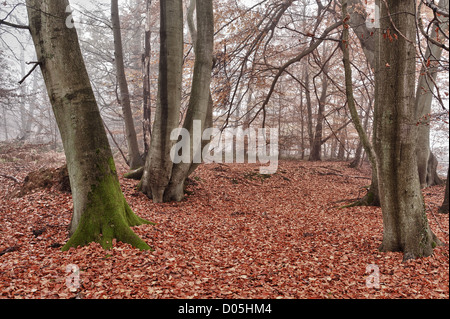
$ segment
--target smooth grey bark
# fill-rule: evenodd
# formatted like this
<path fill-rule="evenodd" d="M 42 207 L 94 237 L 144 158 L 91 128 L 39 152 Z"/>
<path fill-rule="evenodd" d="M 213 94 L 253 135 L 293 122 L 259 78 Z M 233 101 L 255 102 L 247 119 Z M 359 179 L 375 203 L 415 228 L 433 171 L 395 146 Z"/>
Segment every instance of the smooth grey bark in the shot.
<path fill-rule="evenodd" d="M 361 0 L 348 0 L 348 11 L 350 19 L 348 23 L 358 38 L 367 60 L 372 69 L 375 69 L 376 59 L 376 36 L 378 29 L 367 27 L 367 14 L 365 6 Z M 419 129 L 417 150 L 416 153 L 420 180 L 422 188 L 433 185 L 439 184 L 442 182 L 439 177 L 436 170 L 437 166 L 435 156 L 430 152 L 429 133 L 430 135 L 429 126 L 425 125 L 421 125 Z M 436 77 L 436 68 L 431 67 L 428 70 L 422 69 L 420 74 L 426 74 L 419 77 L 416 94 L 416 109 L 420 117 L 431 112 L 431 108 L 434 86 L 433 81 Z M 442 51 L 441 47 L 437 46 L 430 42 L 427 46 L 425 55 L 427 60 L 429 56 L 433 60 L 439 60 Z M 440 25 L 442 30 L 448 30 L 448 18 L 441 16 L 443 23 Z M 439 7 L 445 8 L 448 13 L 449 0 L 440 0 Z M 377 7 L 382 7 L 379 3 Z"/>
<path fill-rule="evenodd" d="M 151 7 L 152 1 L 148 0 L 146 2 L 146 25 L 145 30 L 144 49 L 144 53 L 142 58 L 143 76 L 143 128 L 144 150 L 144 159 L 148 153 L 150 148 L 151 132 L 151 88 L 151 73 L 150 75 L 151 67 Z"/>
<path fill-rule="evenodd" d="M 190 135 L 190 145 L 185 146 L 190 150 L 190 158 L 188 162 L 173 163 L 170 152 L 175 142 L 170 140 L 170 135 L 174 129 L 178 127 L 181 98 L 181 64 L 183 57 L 183 22 L 181 1 L 170 1 L 161 4 L 163 14 L 167 10 L 162 6 L 169 6 L 169 2 L 175 2 L 177 12 L 167 16 L 162 15 L 161 24 L 161 33 L 172 24 L 173 32 L 162 33 L 161 38 L 160 83 L 157 111 L 153 131 L 153 135 L 149 155 L 141 182 L 141 190 L 152 198 L 154 202 L 179 201 L 184 198 L 184 184 L 186 179 L 195 169 L 199 165 L 193 158 L 200 158 L 204 142 L 193 140 L 194 128 L 194 121 L 201 122 L 200 137 L 205 128 L 212 124 L 212 108 L 213 100 L 210 92 L 211 74 L 213 63 L 213 49 L 214 21 L 212 0 L 199 0 L 190 2 L 188 18 L 190 31 L 194 42 L 195 59 L 193 79 L 190 98 L 183 127 Z M 165 57 L 164 47 L 176 46 L 174 49 L 168 49 L 169 55 Z M 193 20 L 193 15 L 195 7 L 197 12 L 196 29 Z M 165 107 L 164 94 L 168 95 L 167 101 L 171 100 L 167 107 Z M 172 124 L 167 124 L 167 118 L 171 118 Z M 159 140 L 164 140 L 165 144 L 160 143 Z M 178 81 L 179 85 L 174 85 Z"/>
<path fill-rule="evenodd" d="M 378 197 L 377 174 L 378 176 L 376 157 L 373 147 L 360 120 L 356 107 L 354 99 L 353 91 L 352 72 L 348 44 L 349 46 L 349 26 L 346 22 L 351 18 L 347 11 L 348 7 L 347 0 L 342 0 L 343 24 L 343 36 L 342 43 L 343 59 L 345 78 L 345 85 L 348 105 L 354 126 L 359 136 L 362 145 L 370 161 L 372 169 L 372 182 L 367 194 L 364 198 L 349 206 L 362 205 L 373 205 L 378 204 Z"/>
<path fill-rule="evenodd" d="M 210 88 L 211 80 L 211 74 L 213 63 L 214 25 L 213 7 L 212 0 L 191 0 L 188 17 L 189 27 L 194 43 L 195 58 L 194 71 L 190 98 L 187 112 L 183 127 L 190 133 L 190 162 L 174 164 L 171 179 L 165 194 L 165 201 L 175 200 L 180 202 L 184 197 L 184 186 L 186 178 L 195 170 L 199 163 L 194 163 L 194 158 L 201 153 L 204 145 L 203 141 L 193 141 L 194 129 L 193 125 L 194 121 L 200 121 L 201 125 L 201 132 L 212 124 L 212 100 Z M 196 30 L 193 21 L 193 13 L 195 6 L 197 11 Z"/>
<path fill-rule="evenodd" d="M 415 55 L 416 35 L 414 14 L 416 9 L 413 1 L 386 0 L 381 6 L 381 32 L 388 29 L 392 32 L 401 32 L 398 36 L 398 40 L 385 39 L 381 37 L 377 42 L 379 53 L 379 62 L 376 67 L 375 109 L 374 124 L 374 148 L 376 153 L 379 188 L 383 218 L 383 240 L 380 251 L 399 251 L 404 253 L 404 260 L 431 255 L 435 246 L 440 243 L 429 227 L 417 169 L 417 160 L 415 155 L 417 144 L 417 133 L 415 105 L 415 78 L 410 75 L 415 73 Z"/>
<path fill-rule="evenodd" d="M 433 92 L 435 89 L 435 83 L 438 71 L 439 60 L 441 59 L 443 49 L 431 42 L 428 42 L 424 57 L 425 62 L 421 69 L 416 90 L 416 110 L 419 121 L 418 144 L 416 152 L 420 182 L 422 188 L 430 186 L 438 185 L 443 183 L 437 173 L 437 160 L 430 150 L 430 130 L 429 121 L 433 98 Z M 449 31 L 449 17 L 441 16 L 441 23 L 434 23 L 431 36 L 434 40 L 446 38 L 442 31 L 436 32 L 437 27 L 444 32 Z M 440 0 L 438 6 L 449 12 L 449 0 Z M 429 60 L 429 67 L 427 65 Z"/>
<path fill-rule="evenodd" d="M 149 249 L 149 246 L 133 233 L 130 227 L 148 222 L 136 216 L 129 207 L 121 191 L 112 154 L 79 46 L 78 37 L 75 28 L 66 26 L 66 22 L 70 16 L 65 12 L 69 4 L 68 0 L 55 1 L 51 0 L 26 0 L 31 33 L 47 90 L 63 143 L 68 169 L 73 201 L 73 213 L 69 233 L 71 237 L 62 250 L 64 250 L 97 241 L 105 248 L 111 248 L 113 238 L 130 244 L 141 249 Z"/>
<path fill-rule="evenodd" d="M 447 174 L 446 184 L 445 191 L 444 199 L 442 204 L 440 208 L 439 209 L 439 213 L 448 214 L 449 214 L 449 180 L 450 166 L 449 166 Z"/>
<path fill-rule="evenodd" d="M 116 76 L 120 91 L 120 102 L 122 109 L 124 119 L 127 144 L 128 150 L 128 154 L 127 158 L 130 169 L 133 170 L 141 167 L 144 163 L 140 155 L 136 132 L 131 108 L 130 95 L 125 72 L 123 53 L 122 37 L 118 4 L 118 0 L 111 0 L 111 17 L 114 39 L 114 52 L 116 71 Z"/>
<path fill-rule="evenodd" d="M 328 66 L 324 64 L 323 68 L 322 85 L 321 95 L 318 101 L 319 107 L 318 106 L 316 126 L 310 154 L 309 161 L 321 161 L 322 138 L 323 132 L 323 127 L 325 104 L 327 95 L 328 83 L 327 74 L 328 70 Z"/>
<path fill-rule="evenodd" d="M 181 0 L 169 0 L 160 2 L 160 55 L 157 103 L 151 143 L 145 166 L 140 188 L 143 193 L 152 198 L 154 202 L 162 202 L 165 190 L 170 181 L 172 171 L 173 163 L 170 156 L 170 151 L 175 142 L 170 139 L 171 132 L 178 127 L 180 115 L 183 53 L 183 9 Z"/>
<path fill-rule="evenodd" d="M 305 94 L 307 110 L 308 120 L 307 122 L 308 134 L 309 143 L 310 155 L 313 148 L 314 137 L 313 130 L 313 124 L 312 107 L 311 96 L 309 87 L 310 83 L 309 84 L 310 80 L 308 66 L 308 61 L 305 66 L 305 76 L 304 74 L 305 81 Z"/>
<path fill-rule="evenodd" d="M 363 145 L 361 141 L 360 141 L 357 148 L 354 159 L 353 160 L 349 166 L 353 168 L 357 168 L 360 164 L 362 162 L 363 158 L 362 159 L 363 154 L 362 149 L 363 151 Z M 365 113 L 363 125 L 363 129 L 366 133 L 367 135 L 369 122 L 370 114 L 370 113 L 372 109 L 373 101 L 372 97 L 369 96 L 369 99 L 368 108 Z"/>
<path fill-rule="evenodd" d="M 371 69 L 372 69 L 374 73 L 377 65 L 377 55 L 378 53 L 375 39 L 379 36 L 379 28 L 369 28 L 367 25 L 367 13 L 364 5 L 361 0 L 347 0 L 347 6 L 348 18 L 347 22 L 357 37 L 363 50 L 364 54 Z M 372 164 L 372 180 L 366 195 L 361 199 L 349 205 L 350 206 L 359 206 L 363 205 L 376 206 L 380 205 L 377 168 Z M 379 8 L 379 1 L 375 3 Z M 371 144 L 375 144 L 373 140 Z M 375 138 L 373 134 L 372 139 Z"/>
<path fill-rule="evenodd" d="M 376 35 L 376 29 L 367 27 L 367 17 L 368 15 L 362 0 L 348 0 L 347 4 L 348 6 L 347 12 L 349 18 L 347 22 L 352 29 L 359 40 L 365 56 L 370 66 L 374 69 L 376 64 L 376 45 L 375 41 Z"/>

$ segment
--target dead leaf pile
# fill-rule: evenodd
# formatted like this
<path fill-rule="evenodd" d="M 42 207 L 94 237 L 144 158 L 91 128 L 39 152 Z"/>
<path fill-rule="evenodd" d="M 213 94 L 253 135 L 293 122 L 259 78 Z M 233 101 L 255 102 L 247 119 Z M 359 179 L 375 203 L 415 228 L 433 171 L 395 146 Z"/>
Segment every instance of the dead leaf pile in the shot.
<path fill-rule="evenodd" d="M 444 186 L 436 186 L 424 190 L 431 228 L 447 246 L 435 248 L 434 256 L 402 263 L 402 253 L 380 253 L 378 249 L 382 239 L 382 217 L 380 208 L 368 207 L 339 208 L 364 194 L 365 188 L 370 182 L 370 172 L 348 168 L 348 163 L 280 161 L 278 172 L 272 175 L 261 175 L 257 164 L 210 164 L 201 166 L 190 178 L 186 191 L 186 199 L 179 203 L 155 204 L 136 190 L 137 181 L 121 179 L 122 190 L 136 214 L 158 224 L 135 227 L 134 231 L 152 247 L 154 251 L 140 251 L 118 241 L 109 252 L 94 244 L 64 253 L 59 249 L 67 240 L 67 229 L 72 213 L 71 194 L 58 191 L 36 190 L 20 198 L 7 195 L 19 186 L 13 180 L 0 178 L 0 298 L 287 298 L 449 298 L 449 228 L 448 215 L 437 214 L 437 209 L 443 200 Z M 28 173 L 38 168 L 38 163 L 0 162 L 0 172 L 23 179 Z M 376 275 L 379 283 L 375 288 L 367 284 Z M 367 272 L 368 265 L 376 265 L 378 273 Z"/>

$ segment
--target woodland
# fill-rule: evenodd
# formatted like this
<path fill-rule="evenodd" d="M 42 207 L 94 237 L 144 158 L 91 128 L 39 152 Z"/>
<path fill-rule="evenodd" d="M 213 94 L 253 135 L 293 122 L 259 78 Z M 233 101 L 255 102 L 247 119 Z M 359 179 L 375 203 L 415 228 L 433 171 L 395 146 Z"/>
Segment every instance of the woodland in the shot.
<path fill-rule="evenodd" d="M 67 0 L 8 0 L 0 2 L 0 299 L 449 299 L 449 126 L 449 0 L 103 0 L 99 1 Z"/>

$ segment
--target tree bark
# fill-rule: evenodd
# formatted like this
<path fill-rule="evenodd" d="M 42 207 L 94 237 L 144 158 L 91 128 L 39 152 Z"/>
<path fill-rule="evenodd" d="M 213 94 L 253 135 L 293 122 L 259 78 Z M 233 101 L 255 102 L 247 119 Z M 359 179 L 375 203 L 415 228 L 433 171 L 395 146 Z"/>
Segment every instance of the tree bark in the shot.
<path fill-rule="evenodd" d="M 106 249 L 112 247 L 113 238 L 128 243 L 140 249 L 151 248 L 133 232 L 130 227 L 150 222 L 137 217 L 129 207 L 121 191 L 111 150 L 83 60 L 75 28 L 70 28 L 65 24 L 67 17 L 66 9 L 69 5 L 68 0 L 55 1 L 49 0 L 26 0 L 31 33 L 51 103 L 62 139 L 67 163 L 72 193 L 74 209 L 69 233 L 71 237 L 62 250 L 67 250 L 71 247 L 86 245 L 93 241 L 98 242 Z"/>
<path fill-rule="evenodd" d="M 144 150 L 144 158 L 146 158 L 148 154 L 150 148 L 151 132 L 151 79 L 150 75 L 151 67 L 151 4 L 151 0 L 146 0 L 146 9 L 146 24 L 144 46 L 144 54 L 142 59 L 143 71 L 143 128 Z"/>
<path fill-rule="evenodd" d="M 111 16 L 114 39 L 114 49 L 115 63 L 117 75 L 117 79 L 120 91 L 120 102 L 124 118 L 125 127 L 128 150 L 128 163 L 131 170 L 137 169 L 144 164 L 140 154 L 135 128 L 131 107 L 130 95 L 126 78 L 124 62 L 120 20 L 118 4 L 118 0 L 111 0 Z"/>
<path fill-rule="evenodd" d="M 349 42 L 349 26 L 347 23 L 350 17 L 347 11 L 347 1 L 344 0 L 342 6 L 343 17 L 344 21 L 343 28 L 343 38 L 342 45 L 346 92 L 348 105 L 354 126 L 359 136 L 362 145 L 368 156 L 372 169 L 372 184 L 368 191 L 367 195 L 362 200 L 358 201 L 356 205 L 366 204 L 371 205 L 378 204 L 377 169 L 376 156 L 365 130 L 362 125 L 355 104 L 353 92 L 352 71 L 351 67 L 349 50 L 348 46 Z"/>
<path fill-rule="evenodd" d="M 328 85 L 328 81 L 326 73 L 328 72 L 328 66 L 324 65 L 322 70 L 323 74 L 322 79 L 322 88 L 321 95 L 318 101 L 319 106 L 317 113 L 317 119 L 315 131 L 309 161 L 320 161 L 321 159 L 322 142 L 323 126 L 325 105 L 327 94 Z"/>
<path fill-rule="evenodd" d="M 363 160 L 363 145 L 361 141 L 360 139 L 360 141 L 357 148 L 354 159 L 349 166 L 352 168 L 357 168 Z M 364 133 L 365 131 L 367 135 L 368 127 L 369 123 L 370 113 L 372 109 L 372 101 L 373 101 L 372 97 L 369 97 L 369 101 L 368 108 L 365 113 L 363 127 Z M 371 165 L 373 164 L 372 162 Z"/>
<path fill-rule="evenodd" d="M 377 30 L 373 28 L 368 28 L 367 24 L 367 13 L 365 9 L 367 3 L 364 5 L 362 0 L 348 0 L 348 10 L 349 17 L 348 24 L 352 29 L 359 40 L 365 56 L 370 66 L 374 69 L 376 64 L 376 46 L 375 39 Z"/>
<path fill-rule="evenodd" d="M 380 251 L 400 251 L 404 253 L 404 260 L 431 255 L 434 247 L 440 242 L 429 227 L 420 185 L 415 154 L 417 133 L 414 92 L 415 88 L 415 77 L 410 75 L 415 73 L 415 46 L 416 42 L 415 25 L 415 5 L 413 1 L 386 0 L 381 5 L 381 33 L 388 32 L 397 34 L 398 40 L 381 37 L 377 42 L 379 53 L 379 62 L 376 68 L 376 72 L 374 144 L 377 160 L 378 179 L 383 219 L 383 240 Z"/>
<path fill-rule="evenodd" d="M 189 163 L 180 162 L 174 165 L 170 182 L 166 191 L 165 197 L 165 201 L 175 200 L 180 202 L 184 197 L 184 184 L 186 179 L 198 165 L 198 161 L 194 162 L 194 158 L 201 159 L 201 154 L 204 143 L 193 140 L 194 130 L 193 124 L 196 120 L 201 122 L 201 133 L 208 125 L 212 125 L 212 99 L 210 90 L 211 74 L 213 64 L 214 26 L 214 21 L 212 0 L 191 0 L 190 11 L 191 11 L 189 27 L 194 42 L 195 60 L 194 71 L 190 98 L 187 113 L 183 127 L 189 131 L 191 144 L 190 149 L 191 158 Z M 192 20 L 192 12 L 194 8 L 194 3 L 197 11 L 197 29 L 196 31 Z"/>
<path fill-rule="evenodd" d="M 309 84 L 310 80 L 309 75 L 308 62 L 306 62 L 305 65 L 305 71 L 304 75 L 305 81 L 305 94 L 307 110 L 308 119 L 307 123 L 308 133 L 309 146 L 310 154 L 311 154 L 313 147 L 314 142 L 313 125 L 312 104 L 311 99 L 311 95 L 309 87 Z"/>
<path fill-rule="evenodd" d="M 158 94 L 152 140 L 146 162 L 143 176 L 141 182 L 141 190 L 156 202 L 162 202 L 165 190 L 170 181 L 172 171 L 173 163 L 170 157 L 170 152 L 174 143 L 170 138 L 171 132 L 178 127 L 180 115 L 183 53 L 183 9 L 181 0 L 169 0 L 165 1 L 160 1 L 161 16 L 160 21 L 160 54 L 158 88 Z"/>
<path fill-rule="evenodd" d="M 376 41 L 378 29 L 374 28 L 369 28 L 366 23 L 367 21 L 367 14 L 365 10 L 365 6 L 361 0 L 348 0 L 348 10 L 350 18 L 349 24 L 358 38 L 367 60 L 372 69 L 375 69 L 377 57 L 376 46 Z M 421 187 L 425 187 L 442 183 L 436 171 L 436 165 L 432 165 L 436 159 L 430 151 L 429 138 L 429 127 L 425 125 L 419 129 L 418 139 L 419 139 L 416 153 Z M 418 83 L 416 97 L 416 110 L 423 115 L 427 114 L 427 110 L 431 110 L 432 94 L 434 86 L 430 85 L 433 81 L 425 79 L 431 75 L 435 77 L 431 71 L 425 76 L 421 76 L 419 80 L 422 84 Z M 426 56 L 434 50 L 433 56 L 440 53 L 438 47 L 430 43 L 427 50 Z M 448 13 L 448 0 L 441 0 L 440 6 L 446 7 Z M 421 87 L 429 87 L 428 94 L 423 94 Z M 446 25 L 442 25 L 442 28 L 448 28 L 448 21 Z M 377 183 L 377 181 L 372 182 Z"/>
<path fill-rule="evenodd" d="M 357 37 L 360 43 L 368 63 L 374 72 L 377 66 L 377 58 L 379 54 L 375 40 L 379 38 L 379 28 L 368 28 L 367 23 L 367 12 L 365 11 L 365 7 L 361 0 L 347 0 L 348 6 L 348 12 L 349 18 L 348 23 Z M 350 205 L 351 206 L 361 206 L 365 205 L 372 206 L 380 206 L 379 190 L 378 185 L 378 175 L 376 166 L 372 165 L 372 181 L 367 193 L 362 199 Z M 379 2 L 376 3 L 379 8 Z"/>
<path fill-rule="evenodd" d="M 425 62 L 421 69 L 416 91 L 416 111 L 420 122 L 418 130 L 418 142 L 416 152 L 420 182 L 422 188 L 442 184 L 443 182 L 439 177 L 437 173 L 437 160 L 430 150 L 430 124 L 429 115 L 432 111 L 431 109 L 433 98 L 433 92 L 435 88 L 434 84 L 438 73 L 438 62 L 442 55 L 442 48 L 430 42 L 428 42 L 424 58 Z M 436 24 L 433 28 L 431 37 L 436 40 L 445 38 L 445 36 L 440 30 L 438 34 L 435 30 L 437 27 L 444 32 L 448 31 L 449 25 L 449 19 L 442 15 L 442 22 Z M 438 6 L 445 9 L 448 13 L 449 9 L 449 0 L 440 0 Z M 430 65 L 426 66 L 428 60 L 430 61 Z"/>
<path fill-rule="evenodd" d="M 450 167 L 449 165 L 446 182 L 445 193 L 443 203 L 441 207 L 439 209 L 439 213 L 448 214 L 449 214 L 449 179 Z"/>

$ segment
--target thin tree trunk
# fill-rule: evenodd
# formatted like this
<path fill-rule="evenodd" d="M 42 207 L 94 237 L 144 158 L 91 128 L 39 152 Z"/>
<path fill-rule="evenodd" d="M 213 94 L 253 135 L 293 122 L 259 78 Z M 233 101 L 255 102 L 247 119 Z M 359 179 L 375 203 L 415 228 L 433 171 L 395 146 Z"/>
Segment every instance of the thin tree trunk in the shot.
<path fill-rule="evenodd" d="M 55 1 L 51 0 L 26 0 L 31 33 L 49 96 L 62 139 L 68 168 L 73 200 L 73 213 L 70 229 L 71 237 L 62 250 L 89 244 L 93 241 L 98 242 L 105 248 L 110 248 L 114 238 L 142 249 L 149 249 L 148 245 L 133 232 L 130 227 L 148 222 L 136 216 L 129 207 L 121 191 L 111 150 L 80 50 L 76 29 L 67 27 L 65 23 L 67 16 L 66 9 L 69 5 L 68 0 Z"/>
<path fill-rule="evenodd" d="M 111 17 L 114 37 L 114 41 L 115 53 L 114 51 L 117 79 L 120 90 L 120 102 L 122 109 L 124 118 L 126 135 L 128 150 L 128 163 L 132 171 L 144 164 L 139 152 L 139 148 L 135 128 L 131 107 L 130 96 L 125 71 L 123 55 L 123 51 L 120 20 L 118 4 L 118 0 L 111 0 Z"/>
<path fill-rule="evenodd" d="M 144 45 L 144 53 L 142 61 L 143 67 L 143 76 L 144 74 L 143 83 L 143 127 L 144 149 L 144 158 L 146 158 L 150 149 L 151 129 L 151 79 L 150 75 L 151 65 L 151 7 L 152 0 L 147 0 L 146 5 L 147 10 L 146 11 L 147 16 Z"/>
<path fill-rule="evenodd" d="M 362 156 L 363 150 L 363 145 L 360 138 L 356 152 L 354 160 L 351 162 L 350 167 L 355 168 L 357 168 L 363 160 Z M 367 136 L 367 131 L 369 122 L 370 114 L 372 107 L 372 99 L 373 98 L 369 97 L 369 104 L 368 109 L 364 117 L 363 130 L 366 134 Z M 371 163 L 372 166 L 375 163 Z"/>
<path fill-rule="evenodd" d="M 400 251 L 404 253 L 404 260 L 431 255 L 435 246 L 440 243 L 429 227 L 419 181 L 416 156 L 417 134 L 414 93 L 415 89 L 415 77 L 410 75 L 415 73 L 415 46 L 416 42 L 415 25 L 415 5 L 413 1 L 406 1 L 386 0 L 381 6 L 381 17 L 388 17 L 381 20 L 381 30 L 389 30 L 397 35 L 398 39 L 391 40 L 382 38 L 378 41 L 379 57 L 379 64 L 376 69 L 376 77 L 374 145 L 377 159 L 378 178 L 383 219 L 383 240 L 380 251 Z"/>
<path fill-rule="evenodd" d="M 377 66 L 377 59 L 379 52 L 378 52 L 375 39 L 378 39 L 379 35 L 379 28 L 367 28 L 367 13 L 363 10 L 364 6 L 363 2 L 360 0 L 347 0 L 348 6 L 348 23 L 358 38 L 368 63 L 374 72 Z M 367 193 L 362 199 L 350 205 L 351 206 L 358 206 L 363 205 L 376 206 L 380 205 L 377 168 L 370 159 L 370 153 L 366 151 L 366 153 L 371 163 L 372 171 L 372 181 Z M 375 2 L 378 7 L 380 7 L 380 2 Z M 375 138 L 373 134 L 372 139 Z"/>
<path fill-rule="evenodd" d="M 328 88 L 328 81 L 326 75 L 328 68 L 326 64 L 323 68 L 322 84 L 322 88 L 321 95 L 318 101 L 319 106 L 317 113 L 317 120 L 316 125 L 313 142 L 310 156 L 309 161 L 320 161 L 321 159 L 322 140 L 323 128 L 324 114 L 327 90 Z"/>
<path fill-rule="evenodd" d="M 374 176 L 377 176 L 376 167 L 376 156 L 372 146 L 366 133 L 361 123 L 356 107 L 353 92 L 352 70 L 351 68 L 349 48 L 348 49 L 349 41 L 349 27 L 346 22 L 349 17 L 347 11 L 347 1 L 343 0 L 342 10 L 344 22 L 343 33 L 342 45 L 344 70 L 345 76 L 345 85 L 347 98 L 347 102 L 350 112 L 353 123 L 360 139 L 362 145 L 367 154 L 371 164 L 373 170 L 375 170 Z"/>
<path fill-rule="evenodd" d="M 306 61 L 305 74 L 305 87 L 306 85 L 305 93 L 307 110 L 308 118 L 307 127 L 308 125 L 308 135 L 309 141 L 310 157 L 312 151 L 314 142 L 313 125 L 312 107 L 311 96 L 309 88 L 309 79 L 310 81 L 309 73 L 308 64 Z"/>

